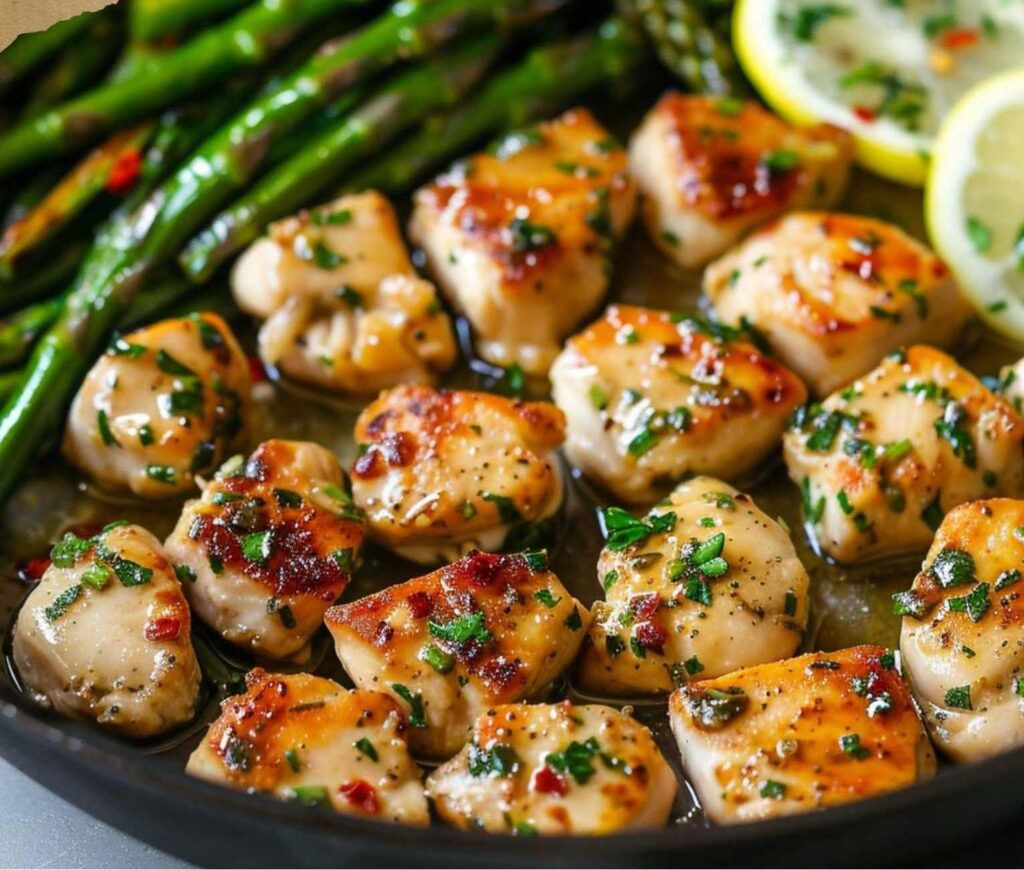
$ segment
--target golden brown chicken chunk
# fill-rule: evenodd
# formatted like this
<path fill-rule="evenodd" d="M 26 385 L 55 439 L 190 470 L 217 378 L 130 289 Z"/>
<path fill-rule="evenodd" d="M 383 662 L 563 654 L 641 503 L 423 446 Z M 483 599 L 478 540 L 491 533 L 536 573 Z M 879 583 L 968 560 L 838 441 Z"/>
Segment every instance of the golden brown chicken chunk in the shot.
<path fill-rule="evenodd" d="M 715 822 L 729 824 L 784 816 L 849 803 L 910 786 L 935 771 L 935 759 L 908 690 L 895 667 L 895 656 L 879 646 L 861 646 L 829 653 L 817 653 L 740 670 L 716 679 L 687 684 L 671 696 L 669 715 L 687 773 L 708 816 Z"/>
<path fill-rule="evenodd" d="M 869 372 L 888 353 L 911 343 L 924 342 L 947 347 L 957 339 L 970 312 L 948 268 L 929 249 L 893 225 L 862 216 L 801 211 L 760 230 L 705 270 L 704 289 L 718 318 L 728 323 L 749 322 L 763 334 L 779 358 L 799 375 L 817 396 L 823 396 Z"/>
<path fill-rule="evenodd" d="M 262 443 L 245 462 L 240 455 L 228 461 L 205 487 L 201 498 L 188 502 L 165 545 L 168 553 L 178 564 L 190 603 L 199 617 L 229 641 L 265 658 L 281 660 L 303 653 L 327 610 L 343 592 L 355 566 L 365 532 L 362 514 L 353 504 L 337 459 L 328 450 L 313 443 L 273 440 Z"/>
<path fill-rule="evenodd" d="M 233 294 L 243 310 L 264 320 L 259 335 L 260 356 L 290 377 L 329 390 L 369 394 L 397 384 L 429 382 L 455 363 L 456 349 L 450 321 L 439 301 L 433 285 L 417 276 L 402 239 L 394 209 L 385 197 L 372 191 L 345 197 L 271 225 L 268 236 L 254 243 L 239 259 L 232 273 Z"/>
<path fill-rule="evenodd" d="M 534 697 L 562 673 L 576 655 L 591 619 L 585 607 L 573 598 L 549 569 L 543 551 L 517 555 L 470 554 L 456 563 L 362 599 L 330 609 L 325 620 L 335 640 L 337 655 L 358 688 L 382 690 L 401 700 L 410 717 L 410 746 L 430 756 L 449 757 L 463 746 L 477 717 L 494 705 Z"/>
<path fill-rule="evenodd" d="M 734 330 L 693 317 L 616 304 L 598 321 L 570 340 L 552 369 L 553 396 L 568 420 L 567 453 L 571 463 L 623 500 L 648 504 L 660 497 L 668 486 L 692 472 L 735 480 L 752 471 L 779 445 L 787 417 L 807 399 L 803 384 L 788 369 L 761 353 Z"/>
<path fill-rule="evenodd" d="M 474 723 L 472 738 L 459 754 L 431 774 L 426 787 L 442 818 L 456 827 L 517 835 L 606 835 L 624 831 L 661 827 L 666 823 L 677 789 L 676 779 L 647 728 L 623 712 L 601 705 L 577 706 L 566 700 L 559 704 L 511 704 L 492 707 Z"/>
<path fill-rule="evenodd" d="M 413 387 L 391 389 L 362 411 L 355 432 L 361 453 L 352 470 L 354 502 L 366 512 L 371 539 L 420 564 L 432 565 L 451 561 L 473 549 L 500 550 L 535 525 L 550 521 L 562 504 L 563 490 L 555 449 L 563 442 L 564 416 L 551 404 L 516 401 L 488 393 Z"/>
<path fill-rule="evenodd" d="M 52 563 L 24 603 L 14 629 L 13 657 L 21 679 L 36 698 L 65 716 L 93 720 L 104 729 L 135 738 L 151 737 L 188 722 L 194 716 L 201 675 L 191 642 L 190 612 L 175 571 L 156 538 L 141 526 L 114 523 L 95 536 L 84 540 L 69 531 L 51 552 Z"/>
<path fill-rule="evenodd" d="M 852 153 L 852 141 L 848 134 L 830 125 L 796 128 L 754 103 L 735 99 L 693 96 L 670 92 L 651 110 L 630 143 L 630 168 L 641 193 L 641 211 L 653 242 L 684 268 L 698 267 L 720 255 L 749 230 L 789 210 L 812 207 L 827 208 L 837 201 L 845 189 Z"/>
<path fill-rule="evenodd" d="M 992 756 L 1024 744 L 1024 574 L 1024 500 L 990 499 L 957 506 L 947 514 L 912 589 L 895 597 L 896 612 L 904 614 L 900 644 L 904 666 L 936 746 L 957 761 L 971 761 Z"/>
<path fill-rule="evenodd" d="M 160 498 L 187 492 L 194 486 L 194 475 L 213 469 L 223 460 L 243 429 L 248 409 L 250 382 L 248 362 L 227 325 L 217 314 L 207 313 L 191 317 L 164 321 L 116 339 L 88 373 L 72 404 L 63 444 L 64 456 L 103 487 L 115 490 L 128 490 L 143 497 Z"/>
<path fill-rule="evenodd" d="M 516 362 L 529 373 L 545 375 L 565 336 L 594 309 L 608 287 L 611 249 L 631 222 L 635 208 L 635 192 L 626 170 L 627 155 L 585 109 L 576 109 L 539 126 L 509 136 L 491 151 L 472 156 L 417 193 L 409 230 L 414 241 L 425 250 L 429 266 L 451 303 L 467 317 L 475 332 L 477 352 L 485 359 L 504 367 Z"/>
<path fill-rule="evenodd" d="M 819 404 L 802 409 L 785 437 L 785 455 L 790 477 L 802 488 L 806 520 L 824 554 L 843 562 L 887 552 L 926 548 L 946 511 L 964 502 L 992 495 L 1024 496 L 1024 465 L 1021 461 L 1024 421 L 1010 406 L 944 353 L 926 346 L 916 346 L 890 356 L 873 372 Z"/>
<path fill-rule="evenodd" d="M 190 775 L 243 790 L 262 793 L 311 806 L 323 806 L 345 814 L 422 826 L 429 824 L 429 813 L 420 780 L 420 770 L 410 756 L 406 741 L 407 721 L 397 704 L 383 693 L 348 690 L 330 680 L 306 674 L 272 675 L 258 668 L 247 675 L 245 692 L 224 701 L 220 717 L 212 724 L 185 768 Z"/>
<path fill-rule="evenodd" d="M 600 695 L 634 695 L 669 691 L 691 679 L 713 678 L 745 666 L 781 659 L 794 654 L 807 623 L 809 578 L 785 530 L 756 506 L 751 498 L 717 479 L 698 477 L 684 483 L 640 521 L 616 507 L 603 512 L 608 538 L 598 564 L 598 577 L 606 591 L 606 602 L 595 602 L 589 640 L 580 660 L 579 678 L 583 688 Z"/>

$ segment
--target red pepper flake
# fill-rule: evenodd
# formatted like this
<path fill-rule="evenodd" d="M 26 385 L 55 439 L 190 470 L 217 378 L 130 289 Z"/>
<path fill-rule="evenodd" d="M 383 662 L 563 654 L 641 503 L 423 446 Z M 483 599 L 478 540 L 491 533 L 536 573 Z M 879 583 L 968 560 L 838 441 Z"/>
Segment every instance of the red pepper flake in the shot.
<path fill-rule="evenodd" d="M 38 582 L 51 564 L 51 559 L 47 556 L 27 560 L 21 563 L 18 568 L 18 577 L 25 582 Z"/>
<path fill-rule="evenodd" d="M 368 815 L 378 815 L 380 808 L 376 789 L 366 781 L 361 779 L 347 782 L 339 787 L 339 793 L 350 803 Z"/>
<path fill-rule="evenodd" d="M 661 602 L 659 594 L 653 592 L 634 596 L 630 599 L 629 608 L 636 619 L 641 620 L 648 620 L 652 618 L 659 608 Z"/>
<path fill-rule="evenodd" d="M 425 618 L 430 615 L 433 610 L 433 602 L 429 594 L 421 590 L 411 594 L 406 601 L 414 618 L 421 619 Z"/>
<path fill-rule="evenodd" d="M 533 791 L 544 794 L 554 794 L 560 796 L 565 796 L 568 791 L 568 785 L 565 777 L 545 766 L 536 771 L 533 777 L 532 784 Z"/>
<path fill-rule="evenodd" d="M 976 29 L 967 27 L 960 27 L 946 30 L 942 36 L 942 46 L 951 50 L 958 50 L 971 47 L 978 43 L 979 39 L 979 34 Z"/>
<path fill-rule="evenodd" d="M 658 654 L 663 654 L 664 646 L 668 639 L 668 631 L 663 627 L 653 622 L 644 622 L 636 628 L 635 635 L 636 639 L 645 649 L 650 650 Z"/>
<path fill-rule="evenodd" d="M 266 370 L 262 362 L 256 355 L 248 357 L 248 362 L 251 382 L 255 384 L 266 382 L 268 378 Z"/>
<path fill-rule="evenodd" d="M 142 155 L 139 149 L 132 148 L 122 152 L 117 158 L 107 177 L 106 186 L 107 191 L 115 195 L 123 195 L 129 193 L 134 187 L 141 173 L 142 161 Z"/>
<path fill-rule="evenodd" d="M 157 641 L 174 640 L 180 635 L 181 629 L 181 620 L 177 617 L 159 617 L 151 619 L 145 624 L 144 633 L 146 640 L 154 642 Z"/>
<path fill-rule="evenodd" d="M 858 105 L 853 107 L 853 111 L 856 117 L 863 122 L 870 123 L 877 119 L 877 114 L 876 110 L 864 105 Z"/>

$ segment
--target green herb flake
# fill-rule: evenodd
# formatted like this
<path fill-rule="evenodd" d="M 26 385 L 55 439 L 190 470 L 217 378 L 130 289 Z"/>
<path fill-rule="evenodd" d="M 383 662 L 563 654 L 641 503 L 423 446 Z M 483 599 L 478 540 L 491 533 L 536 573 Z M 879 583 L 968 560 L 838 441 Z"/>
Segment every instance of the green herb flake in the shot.
<path fill-rule="evenodd" d="M 75 584 L 64 591 L 54 598 L 50 605 L 45 608 L 44 613 L 47 620 L 52 623 L 66 614 L 69 609 L 78 599 L 82 590 L 81 584 Z"/>
<path fill-rule="evenodd" d="M 269 530 L 248 534 L 242 540 L 242 554 L 245 559 L 256 564 L 263 565 L 269 561 L 272 553 L 272 545 L 271 534 Z"/>
<path fill-rule="evenodd" d="M 420 728 L 425 728 L 427 727 L 421 695 L 419 693 L 413 694 L 405 685 L 398 683 L 394 683 L 390 686 L 395 693 L 409 704 L 411 711 L 409 722 L 411 727 Z"/>
<path fill-rule="evenodd" d="M 379 755 L 373 743 L 367 737 L 363 737 L 353 743 L 353 746 L 363 755 L 367 757 L 375 763 L 379 761 Z"/>
<path fill-rule="evenodd" d="M 447 623 L 438 623 L 431 620 L 427 622 L 430 635 L 439 639 L 460 645 L 472 641 L 485 645 L 493 639 L 493 635 L 485 626 L 483 613 L 479 611 L 459 615 Z"/>
<path fill-rule="evenodd" d="M 421 651 L 421 659 L 437 672 L 443 675 L 451 672 L 455 665 L 455 657 L 434 644 L 429 644 Z"/>
<path fill-rule="evenodd" d="M 872 755 L 869 749 L 861 744 L 859 735 L 855 733 L 842 735 L 839 740 L 839 744 L 844 754 L 852 757 L 858 760 L 864 760 Z"/>
<path fill-rule="evenodd" d="M 950 688 L 945 694 L 944 699 L 946 706 L 956 709 L 973 710 L 969 684 L 962 686 Z"/>
<path fill-rule="evenodd" d="M 785 796 L 787 788 L 786 784 L 770 779 L 765 781 L 760 790 L 760 796 L 767 799 L 780 800 Z"/>

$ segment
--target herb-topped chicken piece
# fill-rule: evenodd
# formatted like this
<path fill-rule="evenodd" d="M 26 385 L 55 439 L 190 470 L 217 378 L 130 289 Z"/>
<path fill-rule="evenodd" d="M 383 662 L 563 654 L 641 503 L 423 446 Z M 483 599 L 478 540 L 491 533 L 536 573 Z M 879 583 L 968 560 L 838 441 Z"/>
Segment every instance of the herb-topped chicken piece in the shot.
<path fill-rule="evenodd" d="M 189 600 L 199 617 L 229 641 L 264 658 L 282 660 L 303 653 L 326 612 L 347 586 L 364 538 L 363 514 L 354 506 L 337 459 L 324 448 L 312 443 L 273 440 L 262 443 L 246 461 L 240 455 L 226 462 L 203 490 L 202 497 L 187 503 L 176 526 L 166 542 L 167 552 L 177 563 Z"/>
<path fill-rule="evenodd" d="M 469 157 L 417 193 L 409 230 L 413 239 L 426 253 L 429 268 L 454 306 L 465 315 L 474 329 L 477 350 L 485 360 L 505 367 L 515 363 L 531 374 L 545 375 L 565 336 L 595 308 L 608 286 L 612 248 L 631 222 L 635 208 L 635 191 L 626 170 L 626 153 L 585 109 L 577 109 L 530 129 L 509 135 L 487 152 Z"/>
<path fill-rule="evenodd" d="M 194 715 L 202 675 L 191 644 L 190 612 L 174 569 L 155 536 L 139 526 L 116 522 L 91 538 L 83 539 L 70 532 L 52 549 L 50 565 L 20 610 L 13 637 L 13 659 L 21 679 L 36 699 L 65 716 L 95 721 L 101 728 L 134 738 L 152 737 L 188 722 Z"/>
<path fill-rule="evenodd" d="M 691 472 L 735 480 L 754 470 L 779 444 L 788 416 L 807 399 L 802 382 L 785 367 L 762 353 L 736 330 L 693 317 L 625 305 L 614 305 L 597 321 L 571 339 L 551 370 L 554 399 L 568 419 L 567 455 L 573 464 L 624 501 L 649 503 L 659 498 L 667 487 Z"/>
<path fill-rule="evenodd" d="M 444 568 L 350 603 L 332 608 L 325 617 L 343 667 L 359 688 L 383 691 L 400 700 L 410 719 L 409 743 L 417 752 L 436 757 L 449 757 L 463 746 L 477 717 L 495 705 L 535 697 L 568 667 L 580 647 L 591 619 L 585 607 L 572 597 L 548 567 L 544 552 L 499 556 L 476 552 Z"/>
<path fill-rule="evenodd" d="M 669 691 L 691 679 L 713 678 L 745 666 L 786 658 L 795 652 L 807 623 L 809 578 L 785 530 L 755 505 L 750 497 L 717 480 L 700 476 L 682 484 L 641 521 L 615 507 L 602 513 L 609 538 L 598 562 L 598 577 L 606 592 L 606 601 L 593 604 L 593 621 L 577 674 L 584 689 L 600 694 L 629 695 Z"/>
<path fill-rule="evenodd" d="M 669 716 L 686 771 L 708 816 L 717 823 L 730 824 L 785 816 L 848 803 L 904 788 L 935 773 L 935 757 L 892 653 L 879 646 L 861 646 L 829 653 L 814 653 L 776 663 L 761 665 L 681 687 L 670 699 Z"/>
<path fill-rule="evenodd" d="M 908 344 L 924 341 L 937 346 L 951 345 L 959 336 L 970 310 L 948 268 L 928 248 L 891 224 L 863 216 L 807 212 L 792 214 L 757 232 L 706 270 L 703 285 L 718 318 L 729 323 L 749 322 L 763 334 L 781 360 L 793 370 L 821 397 L 867 373 L 888 353 Z"/>
<path fill-rule="evenodd" d="M 812 207 L 826 208 L 838 201 L 846 185 L 852 153 L 852 141 L 849 135 L 834 126 L 794 127 L 756 104 L 731 97 L 712 98 L 669 92 L 649 113 L 630 143 L 630 168 L 641 193 L 641 211 L 653 242 L 674 261 L 687 268 L 696 268 L 719 256 L 749 230 L 789 210 Z"/>
<path fill-rule="evenodd" d="M 888 357 L 876 370 L 820 403 L 801 408 L 785 438 L 785 456 L 791 479 L 802 488 L 805 518 L 824 554 L 845 563 L 874 554 L 927 548 L 946 511 L 965 502 L 993 495 L 1024 495 L 1024 465 L 1021 461 L 1024 421 L 1009 405 L 944 353 L 926 346 L 916 346 Z"/>
<path fill-rule="evenodd" d="M 345 196 L 329 204 L 271 225 L 268 236 L 254 243 L 239 259 L 232 273 L 233 294 L 243 310 L 265 320 L 259 334 L 260 356 L 290 377 L 329 390 L 369 394 L 399 383 L 426 383 L 453 365 L 457 353 L 451 324 L 438 299 L 433 285 L 417 276 L 404 244 L 392 204 L 376 191 Z"/>
<path fill-rule="evenodd" d="M 72 404 L 63 444 L 64 456 L 104 488 L 128 491 L 149 498 L 162 498 L 186 492 L 193 488 L 195 475 L 217 468 L 243 429 L 248 408 L 250 381 L 248 362 L 227 325 L 216 314 L 206 313 L 187 318 L 167 320 L 117 338 L 89 371 Z"/>
<path fill-rule="evenodd" d="M 921 570 L 909 591 L 895 595 L 895 612 L 904 615 L 900 643 L 904 666 L 935 745 L 956 761 L 971 761 L 992 756 L 1024 744 L 1024 559 L 1024 500 L 990 499 L 957 506 L 946 515 Z"/>
<path fill-rule="evenodd" d="M 429 813 L 420 780 L 420 770 L 410 756 L 406 740 L 408 722 L 396 702 L 380 692 L 351 691 L 330 680 L 306 674 L 270 674 L 258 668 L 247 675 L 245 693 L 224 700 L 220 714 L 189 759 L 186 770 L 191 775 L 242 790 L 262 793 L 313 807 L 325 807 L 340 813 L 423 826 L 429 824 Z"/>
<path fill-rule="evenodd" d="M 360 454 L 352 469 L 354 502 L 366 512 L 370 538 L 419 564 L 434 565 L 453 560 L 475 548 L 492 551 L 512 547 L 517 539 L 538 538 L 562 505 L 563 489 L 555 449 L 563 443 L 564 416 L 554 405 L 513 400 L 483 392 L 441 390 L 422 386 L 407 386 L 387 391 L 362 411 L 354 431 Z"/>
<path fill-rule="evenodd" d="M 443 819 L 457 827 L 518 835 L 605 835 L 623 831 L 662 827 L 667 821 L 677 789 L 676 779 L 647 728 L 623 712 L 601 705 L 577 706 L 566 700 L 559 704 L 514 704 L 495 706 L 475 721 L 470 741 L 459 754 L 428 776 L 427 790 Z"/>

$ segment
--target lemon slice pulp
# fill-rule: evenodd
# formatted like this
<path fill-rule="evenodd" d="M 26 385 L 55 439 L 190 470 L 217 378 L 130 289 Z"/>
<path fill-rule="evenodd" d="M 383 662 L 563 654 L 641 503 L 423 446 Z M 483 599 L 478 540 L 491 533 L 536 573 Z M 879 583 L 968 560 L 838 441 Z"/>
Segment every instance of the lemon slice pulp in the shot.
<path fill-rule="evenodd" d="M 850 131 L 857 140 L 858 161 L 875 172 L 902 183 L 918 186 L 924 182 L 934 138 L 944 118 L 961 95 L 986 78 L 1024 63 L 1024 3 L 1001 0 L 837 0 L 833 2 L 802 2 L 798 0 L 740 0 L 736 7 L 733 31 L 737 53 L 744 69 L 765 100 L 784 117 L 798 123 L 830 122 Z"/>

